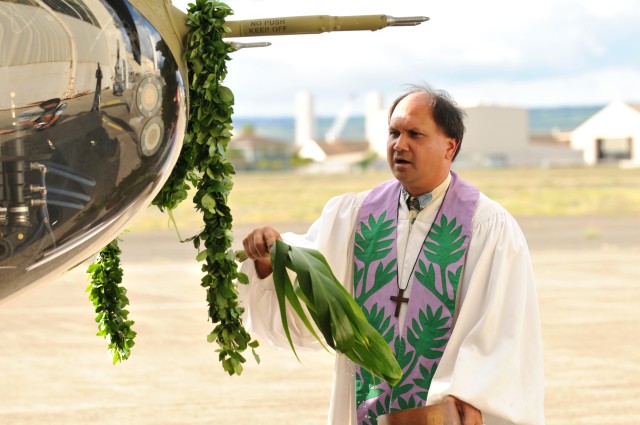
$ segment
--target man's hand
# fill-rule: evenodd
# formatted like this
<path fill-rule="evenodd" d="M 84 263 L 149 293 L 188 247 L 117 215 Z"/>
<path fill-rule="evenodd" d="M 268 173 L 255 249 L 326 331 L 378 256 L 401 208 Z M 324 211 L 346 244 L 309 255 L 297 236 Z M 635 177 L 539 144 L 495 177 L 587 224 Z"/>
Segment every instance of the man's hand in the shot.
<path fill-rule="evenodd" d="M 257 273 L 260 278 L 264 278 L 270 275 L 272 272 L 270 252 L 269 251 L 277 239 L 282 239 L 279 232 L 270 227 L 265 227 L 263 228 L 255 229 L 244 238 L 243 242 L 243 246 L 246 253 L 249 258 L 255 261 L 255 268 Z"/>
<path fill-rule="evenodd" d="M 481 411 L 469 404 L 455 397 L 451 396 L 447 396 L 444 401 L 446 403 L 450 403 L 454 404 L 460 415 L 462 425 L 483 425 L 483 421 Z"/>

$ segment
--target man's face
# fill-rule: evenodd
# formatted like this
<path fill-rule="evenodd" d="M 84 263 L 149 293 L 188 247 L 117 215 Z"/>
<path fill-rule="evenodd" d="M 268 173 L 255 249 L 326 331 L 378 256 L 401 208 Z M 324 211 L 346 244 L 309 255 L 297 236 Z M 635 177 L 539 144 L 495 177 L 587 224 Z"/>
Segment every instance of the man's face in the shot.
<path fill-rule="evenodd" d="M 392 172 L 410 194 L 417 196 L 431 191 L 445 180 L 449 172 L 457 144 L 456 140 L 446 136 L 437 127 L 432 115 L 432 109 L 430 103 L 430 95 L 423 93 L 415 93 L 407 96 L 398 103 L 390 119 L 387 147 L 388 162 Z"/>

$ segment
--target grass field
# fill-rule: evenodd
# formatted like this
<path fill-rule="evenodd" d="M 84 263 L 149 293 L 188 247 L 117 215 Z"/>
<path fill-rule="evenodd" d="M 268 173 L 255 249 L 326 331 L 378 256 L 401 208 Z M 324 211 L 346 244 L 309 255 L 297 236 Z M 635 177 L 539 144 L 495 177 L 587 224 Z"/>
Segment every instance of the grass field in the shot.
<path fill-rule="evenodd" d="M 496 200 L 517 217 L 536 216 L 603 216 L 626 217 L 640 216 L 640 169 L 622 169 L 615 167 L 588 167 L 582 168 L 518 169 L 484 169 L 459 171 L 461 177 L 475 184 L 488 196 Z M 262 223 L 310 222 L 319 216 L 325 203 L 332 197 L 344 193 L 366 190 L 390 178 L 390 172 L 373 171 L 360 173 L 342 174 L 245 173 L 234 176 L 234 186 L 229 201 L 235 224 Z M 152 206 L 130 226 L 130 230 L 152 230 L 167 225 L 169 219 Z M 174 212 L 179 228 L 198 228 L 200 220 L 190 201 L 186 201 Z"/>

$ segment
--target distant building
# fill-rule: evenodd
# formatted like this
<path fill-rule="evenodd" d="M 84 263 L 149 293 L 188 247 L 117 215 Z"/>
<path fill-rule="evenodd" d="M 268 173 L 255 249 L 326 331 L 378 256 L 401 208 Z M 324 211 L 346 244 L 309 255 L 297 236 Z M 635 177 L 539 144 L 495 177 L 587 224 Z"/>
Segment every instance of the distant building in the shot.
<path fill-rule="evenodd" d="M 235 169 L 240 171 L 269 170 L 287 170 L 291 168 L 291 164 L 294 153 L 294 147 L 289 143 L 273 139 L 262 137 L 254 133 L 253 129 L 248 128 L 241 131 L 239 135 L 233 137 L 229 145 L 228 154 Z"/>
<path fill-rule="evenodd" d="M 295 139 L 296 155 L 301 159 L 310 161 L 300 170 L 307 172 L 316 173 L 329 173 L 348 172 L 365 163 L 372 153 L 369 141 L 354 141 L 346 142 L 341 140 L 340 136 L 348 117 L 353 99 L 351 98 L 345 108 L 338 115 L 334 123 L 325 136 L 327 141 L 319 141 L 314 137 L 315 129 L 315 118 L 313 110 L 313 98 L 309 93 L 304 91 L 297 94 L 295 100 L 296 109 L 295 132 Z"/>
<path fill-rule="evenodd" d="M 544 167 L 557 166 L 580 166 L 584 165 L 581 152 L 572 149 L 569 143 L 570 132 L 554 131 L 547 133 L 539 133 L 531 134 L 529 138 L 531 148 L 532 156 L 536 160 L 531 165 Z"/>
<path fill-rule="evenodd" d="M 313 105 L 313 96 L 307 91 L 301 91 L 296 93 L 294 106 L 295 118 L 295 135 L 294 144 L 299 149 L 306 143 L 313 140 L 316 131 L 314 110 Z"/>
<path fill-rule="evenodd" d="M 329 173 L 348 172 L 362 165 L 369 158 L 372 153 L 369 143 L 365 141 L 359 142 L 339 142 L 329 143 L 310 140 L 302 146 L 298 152 L 299 157 L 313 160 L 304 169 L 305 172 L 322 172 Z"/>
<path fill-rule="evenodd" d="M 640 166 L 640 105 L 631 105 L 618 101 L 614 101 L 607 105 L 578 127 L 571 133 L 570 142 L 572 148 L 582 152 L 584 163 L 591 165 L 607 163 L 618 163 L 636 167 Z"/>
<path fill-rule="evenodd" d="M 102 90 L 111 87 L 119 72 L 122 84 L 133 87 L 136 74 L 158 73 L 157 62 L 140 53 L 141 48 L 155 53 L 155 43 L 149 36 L 139 37 L 137 47 L 125 42 L 122 28 L 126 25 L 134 25 L 132 16 L 123 5 L 124 13 L 114 13 L 107 4 L 96 0 L 71 2 L 57 1 L 23 1 L 0 2 L 0 38 L 3 49 L 0 58 L 0 81 L 3 87 L 0 93 L 0 110 L 33 106 L 47 99 L 58 98 L 69 98 L 93 93 L 96 89 L 96 65 L 101 64 Z M 19 37 L 25 37 L 24 31 L 32 41 L 32 49 L 20 49 Z M 12 87 L 4 87 L 7 81 L 12 81 Z M 44 74 L 47 81 L 41 81 Z"/>
<path fill-rule="evenodd" d="M 565 137 L 564 143 L 558 133 L 532 136 L 529 131 L 528 111 L 522 108 L 491 105 L 480 105 L 463 108 L 467 116 L 465 120 L 466 130 L 460 153 L 455 162 L 455 167 L 462 168 L 521 166 L 540 166 L 578 164 L 582 163 L 581 154 L 571 149 Z M 388 107 L 380 108 L 378 112 L 369 112 L 366 118 L 368 128 L 374 128 L 369 139 L 373 150 L 382 158 L 386 158 L 388 125 L 387 121 Z"/>
<path fill-rule="evenodd" d="M 527 109 L 516 107 L 489 105 L 481 105 L 464 108 L 467 115 L 465 122 L 466 130 L 460 154 L 456 161 L 458 167 L 492 167 L 525 166 L 577 165 L 582 163 L 581 154 L 571 149 L 565 135 L 558 132 L 532 135 L 529 130 L 529 115 Z"/>
<path fill-rule="evenodd" d="M 482 105 L 464 108 L 467 115 L 465 122 L 467 130 L 463 139 L 460 153 L 456 161 L 467 166 L 494 166 L 501 167 L 521 162 L 528 157 L 529 144 L 528 133 L 528 117 L 526 109 L 520 108 L 489 105 Z"/>
<path fill-rule="evenodd" d="M 613 102 L 600 110 L 592 108 L 585 114 L 582 107 L 577 113 L 570 108 L 560 108 L 558 113 L 565 113 L 562 131 L 558 128 L 532 131 L 529 120 L 531 111 L 524 108 L 494 105 L 484 105 L 465 107 L 466 118 L 465 122 L 466 130 L 461 151 L 453 166 L 460 168 L 529 166 L 533 167 L 591 165 L 606 163 L 619 163 L 630 166 L 640 166 L 640 105 L 631 105 L 620 102 Z M 332 142 L 316 140 L 314 133 L 313 98 L 306 92 L 298 95 L 296 99 L 296 121 L 295 156 L 310 161 L 303 169 L 309 172 L 347 172 L 363 165 L 374 163 L 377 167 L 385 163 L 387 148 L 388 120 L 388 106 L 383 103 L 380 94 L 372 91 L 365 98 L 365 115 L 364 119 L 365 141 L 344 141 L 339 139 Z M 570 120 L 574 125 L 585 120 L 574 129 L 567 125 Z M 598 111 L 589 118 L 593 110 Z M 377 154 L 378 160 L 372 159 Z M 567 118 L 568 113 L 574 114 Z"/>

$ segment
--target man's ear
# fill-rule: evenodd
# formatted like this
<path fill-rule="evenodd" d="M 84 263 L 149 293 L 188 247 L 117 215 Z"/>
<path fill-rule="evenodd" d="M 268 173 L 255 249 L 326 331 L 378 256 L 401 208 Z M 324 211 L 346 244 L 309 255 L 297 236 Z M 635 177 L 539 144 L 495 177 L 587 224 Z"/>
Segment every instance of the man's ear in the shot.
<path fill-rule="evenodd" d="M 459 141 L 453 138 L 447 138 L 446 140 L 447 146 L 445 154 L 446 159 L 453 161 L 453 159 L 455 155 L 459 145 Z"/>

